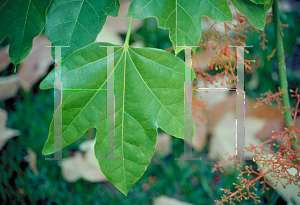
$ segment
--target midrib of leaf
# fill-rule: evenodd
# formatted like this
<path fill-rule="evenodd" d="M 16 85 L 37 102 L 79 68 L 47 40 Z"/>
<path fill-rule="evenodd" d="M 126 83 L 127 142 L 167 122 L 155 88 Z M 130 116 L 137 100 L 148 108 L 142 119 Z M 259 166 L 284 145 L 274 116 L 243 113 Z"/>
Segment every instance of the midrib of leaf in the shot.
<path fill-rule="evenodd" d="M 23 30 L 22 39 L 20 47 L 19 45 L 18 47 L 18 51 L 17 54 L 18 52 L 17 59 L 19 59 L 21 46 L 23 43 L 24 39 L 25 29 L 27 23 L 27 19 L 29 11 L 30 3 L 31 5 L 31 0 L 29 0 L 29 1 L 26 14 L 25 19 Z"/>
<path fill-rule="evenodd" d="M 177 23 L 178 17 L 177 19 L 178 15 L 178 11 L 177 4 L 178 6 L 178 1 L 176 0 L 176 7 L 175 5 L 176 11 L 176 22 L 175 27 L 176 25 L 175 31 L 176 41 L 175 39 L 176 43 L 175 46 L 179 46 L 177 44 L 177 32 L 178 34 L 177 30 L 178 28 Z M 171 32 L 170 33 L 171 35 Z"/>
<path fill-rule="evenodd" d="M 128 55 L 130 54 L 126 52 L 129 50 L 125 51 L 125 49 L 124 49 L 123 53 L 125 52 L 125 59 L 124 68 L 123 79 L 124 77 L 123 84 L 123 101 L 122 118 L 122 137 L 121 139 L 122 143 L 122 147 L 123 163 L 123 170 L 124 176 L 125 188 L 127 188 L 125 172 L 126 172 L 125 168 L 125 164 L 124 160 L 125 162 L 124 147 L 124 133 L 123 135 L 124 131 L 123 133 L 124 124 L 124 120 L 125 104 L 125 89 L 126 85 L 125 87 L 126 71 L 126 67 L 127 53 Z M 120 62 L 122 58 L 120 58 L 119 62 Z"/>
<path fill-rule="evenodd" d="M 85 0 L 83 0 L 80 8 L 76 19 L 74 25 L 72 32 L 68 41 L 69 43 L 67 44 L 70 44 L 71 39 L 73 35 L 77 22 L 82 8 L 83 4 Z"/>

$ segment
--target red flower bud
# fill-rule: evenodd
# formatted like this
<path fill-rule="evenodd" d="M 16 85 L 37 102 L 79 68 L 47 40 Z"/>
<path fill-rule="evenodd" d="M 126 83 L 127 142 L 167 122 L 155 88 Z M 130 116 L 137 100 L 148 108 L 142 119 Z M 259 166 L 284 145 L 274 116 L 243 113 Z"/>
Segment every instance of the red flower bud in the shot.
<path fill-rule="evenodd" d="M 251 67 L 247 64 L 246 63 L 246 67 L 248 71 L 251 71 Z"/>
<path fill-rule="evenodd" d="M 147 183 L 143 183 L 141 187 L 143 189 L 141 190 L 147 191 L 150 187 Z"/>

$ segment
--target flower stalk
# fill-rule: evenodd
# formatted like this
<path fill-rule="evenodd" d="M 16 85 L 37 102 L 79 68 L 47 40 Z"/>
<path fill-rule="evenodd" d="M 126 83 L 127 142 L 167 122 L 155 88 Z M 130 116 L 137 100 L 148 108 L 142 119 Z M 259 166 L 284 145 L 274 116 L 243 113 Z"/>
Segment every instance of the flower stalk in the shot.
<path fill-rule="evenodd" d="M 290 106 L 288 91 L 288 84 L 287 79 L 286 68 L 284 50 L 282 37 L 281 30 L 280 15 L 279 13 L 278 0 L 274 0 L 274 2 L 272 6 L 273 12 L 273 19 L 275 35 L 277 51 L 278 70 L 280 85 L 281 89 L 286 91 L 282 93 L 282 100 L 284 111 L 284 113 L 285 123 L 287 127 L 293 125 L 293 121 L 291 113 L 289 109 L 287 109 L 291 107 Z M 296 150 L 296 148 L 293 143 L 292 145 L 291 143 L 292 150 Z M 291 140 L 292 143 L 295 140 Z"/>

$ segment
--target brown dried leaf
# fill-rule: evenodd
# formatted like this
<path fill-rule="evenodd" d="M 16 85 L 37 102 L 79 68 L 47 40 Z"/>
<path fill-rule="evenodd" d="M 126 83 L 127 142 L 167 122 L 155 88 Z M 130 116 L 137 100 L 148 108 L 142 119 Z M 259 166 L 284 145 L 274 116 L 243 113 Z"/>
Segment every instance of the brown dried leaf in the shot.
<path fill-rule="evenodd" d="M 159 156 L 163 157 L 169 155 L 172 151 L 172 146 L 171 144 L 172 140 L 170 135 L 166 133 L 159 133 L 158 136 L 156 146 L 156 152 Z"/>
<path fill-rule="evenodd" d="M 273 130 L 278 130 L 283 129 L 285 124 L 283 116 L 281 113 L 281 110 L 276 107 L 273 107 L 265 105 L 258 106 L 257 108 L 252 108 L 256 103 L 256 101 L 249 99 L 246 95 L 245 102 L 245 117 L 255 117 L 260 119 L 264 119 L 267 122 L 261 131 L 256 134 L 257 138 L 267 139 L 271 137 L 272 133 L 270 132 Z M 210 126 L 214 127 L 217 122 L 228 112 L 231 111 L 235 113 L 236 107 L 236 95 L 232 94 L 226 99 L 220 102 L 213 106 L 209 112 L 209 116 Z M 239 119 L 244 118 L 243 108 L 244 104 L 238 106 L 239 113 L 237 113 Z"/>
<path fill-rule="evenodd" d="M 120 8 L 118 17 L 114 17 L 110 16 L 107 17 L 106 25 L 111 28 L 111 29 L 117 33 L 122 34 L 126 34 L 127 32 L 130 19 L 131 18 L 127 18 L 125 19 L 126 14 L 127 16 L 129 6 L 131 2 L 132 1 L 126 1 L 124 0 L 120 2 Z M 142 26 L 143 22 L 144 21 L 140 20 L 134 19 L 131 31 L 133 32 L 135 31 Z"/>
<path fill-rule="evenodd" d="M 7 120 L 8 116 L 6 111 L 2 109 L 0 109 L 0 151 L 2 148 L 6 143 L 9 139 L 20 134 L 21 133 L 17 130 L 10 129 L 6 127 L 7 123 Z"/>
<path fill-rule="evenodd" d="M 51 44 L 49 40 L 44 35 L 40 35 L 33 39 L 33 47 L 28 57 L 19 65 L 18 72 L 19 77 L 21 81 L 22 86 L 24 90 L 29 91 L 31 88 L 33 84 L 34 84 L 42 77 L 46 74 L 50 66 L 54 63 L 52 58 L 51 55 L 51 48 L 45 46 L 50 46 Z"/>
<path fill-rule="evenodd" d="M 226 159 L 225 154 L 227 153 L 233 157 L 236 153 L 236 118 L 235 113 L 231 111 L 226 113 L 217 123 L 214 127 L 214 129 L 211 140 L 208 155 L 209 159 L 219 159 L 223 157 Z M 266 122 L 265 120 L 255 117 L 245 117 L 245 145 L 248 146 L 251 144 L 259 144 L 260 140 L 255 137 L 255 136 L 263 127 Z M 246 159 L 252 159 L 254 154 L 248 152 L 244 155 Z"/>
<path fill-rule="evenodd" d="M 29 148 L 28 147 L 28 151 L 27 149 L 28 154 L 25 158 L 25 159 L 29 164 L 29 166 L 35 175 L 38 175 L 38 170 L 36 166 L 37 157 L 35 152 Z"/>
<path fill-rule="evenodd" d="M 75 152 L 74 157 L 68 160 L 62 161 L 61 165 L 62 169 L 62 174 L 65 180 L 69 182 L 74 182 L 81 178 L 91 182 L 101 182 L 108 181 L 104 175 L 101 171 L 96 158 L 95 159 L 94 148 L 95 140 L 88 140 L 86 141 L 80 145 L 80 149 L 86 152 L 84 153 L 77 151 Z"/>
<path fill-rule="evenodd" d="M 155 199 L 154 198 L 153 205 L 192 205 L 191 203 L 183 202 L 178 200 L 174 198 L 171 198 L 163 195 L 161 196 L 160 196 Z"/>
<path fill-rule="evenodd" d="M 20 80 L 18 76 L 19 75 L 9 75 L 11 76 L 1 77 L 0 78 L 0 100 L 6 99 L 14 96 L 17 92 L 19 88 L 20 84 Z"/>
<path fill-rule="evenodd" d="M 197 151 L 201 151 L 204 147 L 207 141 L 207 135 L 206 131 L 207 123 L 204 122 L 195 117 L 193 117 L 195 129 L 194 133 L 194 137 L 192 143 L 192 147 Z"/>
<path fill-rule="evenodd" d="M 212 140 L 210 148 L 209 155 L 212 158 L 216 158 L 219 153 L 223 157 L 227 152 L 231 155 L 235 155 L 236 139 L 236 95 L 230 95 L 228 98 L 218 103 L 211 108 L 209 112 L 209 116 L 210 126 L 212 130 Z M 256 102 L 246 97 L 245 100 L 245 146 L 249 146 L 249 143 L 256 145 L 260 143 L 260 139 L 266 139 L 270 138 L 272 134 L 271 131 L 283 129 L 284 125 L 284 119 L 281 113 L 281 110 L 277 108 L 265 105 L 258 106 L 257 108 L 253 108 Z M 238 106 L 238 111 L 237 115 L 238 119 L 243 119 L 244 115 L 243 104 Z M 245 155 L 246 158 L 252 158 L 252 154 L 250 153 Z"/>
<path fill-rule="evenodd" d="M 121 36 L 108 26 L 106 25 L 104 25 L 101 31 L 98 35 L 95 41 L 96 42 L 106 42 L 111 43 L 115 45 L 123 45 L 123 38 L 122 40 Z"/>
<path fill-rule="evenodd" d="M 7 45 L 6 47 L 0 48 L 0 71 L 1 71 L 7 67 L 11 62 L 9 58 L 8 48 L 9 48 Z"/>

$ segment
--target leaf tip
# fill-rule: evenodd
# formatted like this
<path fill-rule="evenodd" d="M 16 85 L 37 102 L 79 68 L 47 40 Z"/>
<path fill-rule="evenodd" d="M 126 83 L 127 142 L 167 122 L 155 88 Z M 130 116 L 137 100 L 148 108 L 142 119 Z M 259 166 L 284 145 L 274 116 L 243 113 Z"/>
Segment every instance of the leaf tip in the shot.
<path fill-rule="evenodd" d="M 42 155 L 49 155 L 53 153 L 53 152 L 50 151 L 48 147 L 47 149 L 46 146 L 44 146 L 42 151 Z"/>
<path fill-rule="evenodd" d="M 128 189 L 126 190 L 120 190 L 127 198 L 128 193 Z"/>
<path fill-rule="evenodd" d="M 47 80 L 48 75 L 40 84 L 39 87 L 42 91 L 43 90 L 49 89 L 54 87 L 55 86 L 51 86 L 49 82 L 49 80 Z"/>
<path fill-rule="evenodd" d="M 45 90 L 46 89 L 45 86 L 44 80 L 40 83 L 39 87 L 41 90 Z"/>

